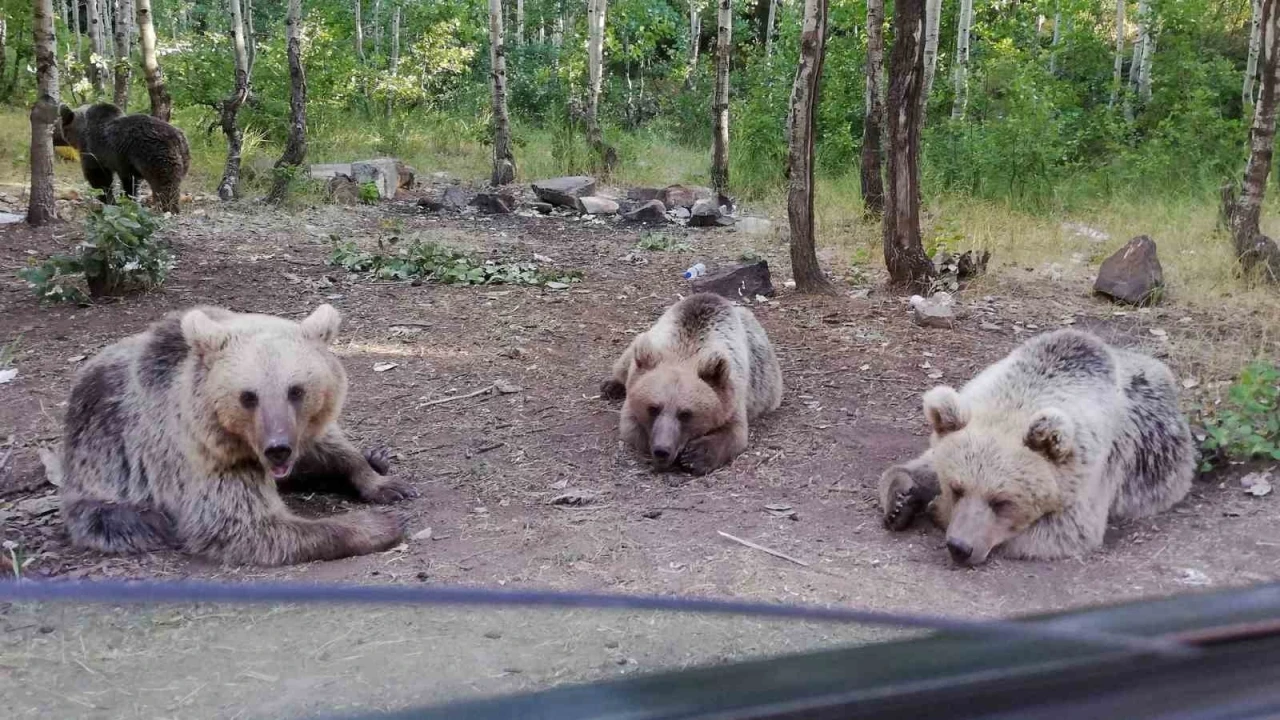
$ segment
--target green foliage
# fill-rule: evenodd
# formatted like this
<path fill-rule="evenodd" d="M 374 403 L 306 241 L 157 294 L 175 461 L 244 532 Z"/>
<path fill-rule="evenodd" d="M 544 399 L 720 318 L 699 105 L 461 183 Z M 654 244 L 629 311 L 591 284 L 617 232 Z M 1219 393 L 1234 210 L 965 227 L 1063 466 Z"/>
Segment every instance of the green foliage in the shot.
<path fill-rule="evenodd" d="M 582 281 L 582 271 L 562 271 L 546 269 L 535 263 L 523 262 L 499 262 L 483 260 L 471 254 L 436 242 L 416 239 L 402 246 L 398 237 L 384 241 L 379 239 L 376 252 L 363 251 L 354 241 L 335 241 L 329 260 L 330 265 L 343 267 L 351 272 L 372 274 L 376 278 L 388 280 L 420 280 L 455 285 L 492 285 L 496 284 L 541 285 L 549 282 L 572 283 Z"/>
<path fill-rule="evenodd" d="M 371 182 L 367 182 L 360 185 L 358 197 L 359 201 L 363 204 L 376 204 L 380 199 L 381 195 L 376 183 Z"/>
<path fill-rule="evenodd" d="M 85 238 L 73 256 L 56 256 L 18 272 L 43 302 L 84 301 L 87 297 L 81 281 L 93 297 L 156 287 L 162 284 L 172 263 L 169 250 L 152 237 L 159 226 L 159 220 L 147 210 L 128 198 L 123 198 L 119 204 L 102 206 L 91 213 L 85 222 Z"/>
<path fill-rule="evenodd" d="M 1206 435 L 1201 445 L 1204 452 L 1202 469 L 1207 470 L 1222 461 L 1262 458 L 1280 460 L 1280 366 L 1260 361 L 1246 366 L 1237 380 L 1229 389 L 1227 398 L 1224 404 L 1206 413 L 1203 422 Z"/>
<path fill-rule="evenodd" d="M 644 232 L 635 246 L 638 250 L 680 252 L 689 251 L 691 247 L 679 239 L 667 234 L 658 232 Z"/>

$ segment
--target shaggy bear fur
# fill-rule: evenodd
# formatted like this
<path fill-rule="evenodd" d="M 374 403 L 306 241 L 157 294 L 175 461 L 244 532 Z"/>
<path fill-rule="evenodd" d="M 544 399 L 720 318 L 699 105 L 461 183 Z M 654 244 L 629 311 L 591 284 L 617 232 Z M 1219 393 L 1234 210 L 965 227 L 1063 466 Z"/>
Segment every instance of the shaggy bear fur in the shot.
<path fill-rule="evenodd" d="M 189 146 L 182 131 L 166 122 L 144 114 L 124 115 L 117 106 L 107 103 L 100 103 L 73 110 L 65 105 L 60 107 L 61 123 L 61 139 L 80 153 L 83 175 L 91 186 L 102 193 L 104 202 L 114 203 L 113 175 L 119 175 L 123 192 L 136 200 L 139 179 L 145 180 L 151 188 L 157 204 L 164 211 L 175 213 L 179 211 L 180 185 L 190 166 Z"/>
<path fill-rule="evenodd" d="M 1167 367 L 1153 358 L 1107 345 L 1092 335 L 1066 329 L 1033 338 L 966 384 L 960 392 L 944 386 L 935 388 L 924 396 L 924 412 L 934 432 L 930 448 L 918 458 L 885 471 L 879 486 L 886 525 L 896 530 L 905 528 L 919 511 L 929 506 L 937 523 L 946 528 L 948 549 L 956 563 L 981 564 L 997 546 L 1010 557 L 1044 559 L 1078 556 L 1101 546 L 1108 519 L 1141 517 L 1163 511 L 1182 499 L 1190 488 L 1194 470 L 1194 451 L 1188 426 L 1178 407 L 1177 384 Z"/>
<path fill-rule="evenodd" d="M 613 376 L 602 384 L 601 394 L 612 399 L 626 398 L 620 416 L 620 432 L 623 439 L 639 451 L 650 455 L 659 470 L 678 464 L 696 474 L 704 474 L 727 464 L 746 449 L 748 442 L 748 422 L 779 407 L 783 390 L 780 368 L 766 333 L 748 308 L 736 306 L 718 295 L 703 293 L 690 296 L 670 307 L 651 329 L 637 336 L 613 367 Z"/>
<path fill-rule="evenodd" d="M 323 305 L 300 323 L 265 315 L 239 314 L 208 306 L 171 314 L 144 332 L 119 341 L 90 360 L 79 373 L 68 404 L 60 465 L 62 513 L 74 544 L 107 553 L 133 553 L 172 548 L 230 563 L 277 565 L 358 555 L 393 547 L 403 536 L 401 523 L 388 513 L 360 512 L 322 519 L 306 519 L 289 512 L 277 492 L 277 480 L 301 486 L 340 483 L 370 503 L 392 503 L 414 493 L 407 484 L 379 477 L 387 471 L 385 453 L 360 454 L 337 426 L 348 383 L 342 364 L 326 347 L 336 336 L 341 318 L 331 306 Z"/>

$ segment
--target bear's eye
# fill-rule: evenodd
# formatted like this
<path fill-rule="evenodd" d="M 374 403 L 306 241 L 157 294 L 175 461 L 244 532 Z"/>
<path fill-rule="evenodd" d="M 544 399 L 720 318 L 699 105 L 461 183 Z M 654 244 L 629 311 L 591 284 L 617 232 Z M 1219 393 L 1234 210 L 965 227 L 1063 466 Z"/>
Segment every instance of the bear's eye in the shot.
<path fill-rule="evenodd" d="M 305 389 L 299 385 L 293 385 L 288 388 L 287 396 L 289 401 L 296 403 L 301 401 L 305 396 Z"/>
<path fill-rule="evenodd" d="M 657 405 L 651 405 L 648 409 L 649 414 L 651 418 L 655 418 L 659 416 L 662 410 L 661 406 Z"/>
<path fill-rule="evenodd" d="M 244 409 L 251 410 L 255 409 L 258 404 L 258 397 L 256 393 L 252 391 L 246 390 L 240 393 L 239 399 L 240 403 Z"/>
<path fill-rule="evenodd" d="M 953 486 L 951 487 L 953 495 L 956 499 L 961 499 L 964 495 L 964 489 L 959 486 Z"/>
<path fill-rule="evenodd" d="M 1000 514 L 1008 510 L 1012 507 L 1012 502 L 1004 499 L 992 499 L 989 504 L 993 512 Z"/>
<path fill-rule="evenodd" d="M 677 413 L 677 418 L 680 422 L 685 423 L 689 422 L 692 418 L 692 412 L 689 410 L 682 410 Z"/>

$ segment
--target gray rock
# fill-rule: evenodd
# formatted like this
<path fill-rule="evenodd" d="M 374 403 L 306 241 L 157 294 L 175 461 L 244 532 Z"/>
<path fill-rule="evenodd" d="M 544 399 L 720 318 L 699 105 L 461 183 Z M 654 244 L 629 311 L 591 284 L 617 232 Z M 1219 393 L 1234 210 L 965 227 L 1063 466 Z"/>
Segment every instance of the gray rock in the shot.
<path fill-rule="evenodd" d="M 723 215 L 717 203 L 710 199 L 703 199 L 697 201 L 693 206 L 689 223 L 690 227 L 706 227 L 727 226 L 735 224 L 733 218 Z"/>
<path fill-rule="evenodd" d="M 594 195 L 596 187 L 596 182 L 593 178 L 585 176 L 570 176 L 539 181 L 532 184 L 532 189 L 539 200 L 552 204 L 577 209 L 577 198 Z"/>
<path fill-rule="evenodd" d="M 400 173 L 397 161 L 391 158 L 381 158 L 377 159 L 355 162 L 351 163 L 351 176 L 357 184 L 373 183 L 377 186 L 380 198 L 388 199 L 393 197 L 400 184 Z"/>
<path fill-rule="evenodd" d="M 664 223 L 668 222 L 666 209 L 661 200 L 654 199 L 649 201 L 624 215 L 624 219 L 632 222 L 651 223 Z"/>
<path fill-rule="evenodd" d="M 503 192 L 480 192 L 471 200 L 471 204 L 485 212 L 492 214 L 508 214 L 514 211 L 517 206 L 516 198 L 511 193 Z"/>
<path fill-rule="evenodd" d="M 769 220 L 762 218 L 748 216 L 738 218 L 735 225 L 736 232 L 752 235 L 761 235 L 770 233 L 773 229 L 773 223 Z"/>
<path fill-rule="evenodd" d="M 752 299 L 757 295 L 769 297 L 775 294 L 767 261 L 760 261 L 753 264 L 742 266 L 696 279 L 692 283 L 692 287 L 695 292 L 711 292 L 733 300 Z"/>
<path fill-rule="evenodd" d="M 947 329 L 954 327 L 957 320 L 958 313 L 950 294 L 940 291 L 930 298 L 913 298 L 913 318 L 916 324 L 923 327 Z"/>
<path fill-rule="evenodd" d="M 350 177 L 352 174 L 352 168 L 350 163 L 332 163 L 330 164 L 314 164 L 309 166 L 309 172 L 312 179 L 317 180 L 328 180 L 337 176 L 346 176 Z"/>
<path fill-rule="evenodd" d="M 529 207 L 537 212 L 545 215 L 551 213 L 555 206 L 549 203 L 538 201 L 529 203 Z"/>
<path fill-rule="evenodd" d="M 688 208 L 677 207 L 670 210 L 669 215 L 677 219 L 687 220 L 691 214 Z"/>
<path fill-rule="evenodd" d="M 441 201 L 444 208 L 457 211 L 461 210 L 470 204 L 471 200 L 470 195 L 466 189 L 458 185 L 451 185 L 446 187 L 441 197 Z"/>
<path fill-rule="evenodd" d="M 341 205 L 355 205 L 360 202 L 359 191 L 359 186 L 351 177 L 344 175 L 337 175 L 329 179 L 326 185 L 326 194 L 330 202 Z"/>
<path fill-rule="evenodd" d="M 1147 236 L 1138 236 L 1131 240 L 1102 263 L 1094 287 L 1095 292 L 1109 297 L 1119 302 L 1137 305 L 1147 305 L 1159 302 L 1164 285 L 1162 268 L 1157 255 L 1156 242 Z"/>
<path fill-rule="evenodd" d="M 696 202 L 703 199 L 712 199 L 713 194 L 708 188 L 683 186 L 678 184 L 666 187 L 660 198 L 668 208 L 684 208 L 689 209 L 693 208 Z"/>
<path fill-rule="evenodd" d="M 609 198 L 594 196 L 585 196 L 577 199 L 577 207 L 578 211 L 585 214 L 598 215 L 607 215 L 616 214 L 619 210 L 619 204 L 615 201 Z"/>
<path fill-rule="evenodd" d="M 638 188 L 632 188 L 627 191 L 627 199 L 641 203 L 647 203 L 656 200 L 662 200 L 664 196 L 665 190 L 660 188 L 636 187 Z"/>

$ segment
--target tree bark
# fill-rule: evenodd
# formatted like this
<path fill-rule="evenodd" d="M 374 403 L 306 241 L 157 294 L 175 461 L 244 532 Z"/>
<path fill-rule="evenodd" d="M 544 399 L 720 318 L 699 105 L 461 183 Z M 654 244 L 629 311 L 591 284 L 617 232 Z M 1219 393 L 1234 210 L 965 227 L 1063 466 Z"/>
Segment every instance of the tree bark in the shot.
<path fill-rule="evenodd" d="M 381 45 L 382 38 L 381 17 L 381 0 L 374 0 L 373 9 L 373 30 L 374 52 L 375 57 L 380 56 L 382 52 Z"/>
<path fill-rule="evenodd" d="M 897 0 L 894 21 L 894 38 L 890 64 L 890 83 L 886 115 L 889 129 L 888 188 L 883 228 L 885 260 L 892 284 L 922 291 L 927 289 L 935 273 L 934 266 L 923 250 L 920 226 L 920 171 L 919 162 L 921 111 L 919 98 L 922 87 L 924 60 L 922 37 L 925 0 Z"/>
<path fill-rule="evenodd" d="M 151 104 L 151 115 L 166 122 L 170 122 L 172 102 L 164 81 L 162 70 L 158 62 L 156 52 L 156 38 L 151 7 L 151 0 L 136 0 L 137 21 L 139 26 L 143 68 Z"/>
<path fill-rule="evenodd" d="M 701 30 L 701 0 L 689 0 L 689 62 L 686 74 L 685 83 L 686 90 L 691 88 L 696 74 L 696 69 L 699 57 Z"/>
<path fill-rule="evenodd" d="M 281 203 L 287 196 L 291 181 L 306 158 L 307 146 L 307 128 L 306 111 L 307 89 L 304 68 L 301 57 L 301 0 L 289 0 L 286 21 L 287 60 L 290 78 L 290 122 L 288 138 L 281 156 L 274 165 L 273 185 L 267 199 L 270 203 Z"/>
<path fill-rule="evenodd" d="M 114 34 L 115 52 L 113 101 L 121 110 L 126 112 L 129 98 L 129 83 L 131 78 L 130 45 L 127 0 L 115 0 L 115 15 Z"/>
<path fill-rule="evenodd" d="M 87 66 L 89 79 L 94 89 L 95 94 L 102 95 L 105 90 L 105 81 L 103 70 L 103 66 L 105 50 L 103 42 L 99 0 L 86 0 L 87 21 L 90 43 L 90 57 Z"/>
<path fill-rule="evenodd" d="M 588 0 L 588 101 L 587 128 L 588 142 L 591 147 L 597 168 L 604 174 L 610 173 L 617 162 L 616 150 L 605 144 L 599 118 L 599 102 L 602 85 L 603 67 L 604 33 L 607 10 L 607 0 Z"/>
<path fill-rule="evenodd" d="M 1250 153 L 1244 174 L 1239 197 L 1235 202 L 1230 214 L 1231 231 L 1236 252 L 1245 270 L 1260 269 L 1271 282 L 1280 281 L 1280 249 L 1273 240 L 1262 235 L 1260 228 L 1260 218 L 1273 156 L 1278 97 L 1280 89 L 1280 15 L 1277 11 L 1278 0 L 1259 0 L 1259 11 L 1261 58 L 1260 90 L 1250 134 Z"/>
<path fill-rule="evenodd" d="M 501 0 L 489 0 L 491 79 L 493 110 L 493 166 L 490 185 L 501 186 L 514 182 L 516 169 L 511 138 L 507 102 L 505 54 L 505 45 L 503 37 L 503 14 Z"/>
<path fill-rule="evenodd" d="M 1051 45 L 1049 67 L 1050 74 L 1056 76 L 1057 74 L 1057 57 L 1058 48 L 1061 38 L 1061 29 L 1062 17 L 1061 12 L 1055 12 L 1053 21 L 1054 25 Z"/>
<path fill-rule="evenodd" d="M 861 189 L 865 212 L 870 217 L 880 217 L 884 210 L 883 158 L 882 143 L 884 124 L 883 92 L 884 14 L 883 0 L 867 0 L 867 57 L 865 67 L 864 121 L 861 154 Z"/>
<path fill-rule="evenodd" d="M 1144 47 L 1138 81 L 1138 92 L 1140 101 L 1145 105 L 1151 101 L 1152 95 L 1152 81 L 1151 77 L 1153 60 L 1156 48 L 1156 36 L 1148 29 L 1144 43 Z"/>
<path fill-rule="evenodd" d="M 1261 42 L 1261 0 L 1251 0 L 1252 12 L 1251 16 L 1249 49 L 1242 91 L 1242 106 L 1247 111 L 1254 105 L 1254 87 L 1258 72 L 1257 66 Z"/>
<path fill-rule="evenodd" d="M 361 63 L 365 63 L 363 19 L 361 0 L 354 0 L 354 19 L 355 47 L 357 56 Z"/>
<path fill-rule="evenodd" d="M 257 38 L 254 26 L 254 13 L 253 0 L 243 0 L 244 4 L 243 8 L 246 39 L 246 45 L 248 60 L 248 72 L 251 77 L 255 66 L 257 57 Z"/>
<path fill-rule="evenodd" d="M 942 0 L 928 0 L 926 7 L 925 28 L 925 62 L 923 88 L 921 94 L 921 102 L 926 111 L 934 82 L 937 61 L 940 27 Z"/>
<path fill-rule="evenodd" d="M 732 12 L 731 0 L 718 0 L 716 62 L 716 76 L 713 103 L 713 151 L 711 173 L 712 186 L 716 192 L 727 195 L 729 176 L 729 79 L 731 46 Z M 825 26 L 825 5 L 824 7 L 823 21 Z"/>
<path fill-rule="evenodd" d="M 828 10 L 828 0 L 805 0 L 800 42 L 800 58 L 791 96 L 787 123 L 788 157 L 787 167 L 788 195 L 787 207 L 790 230 L 790 252 L 793 275 L 798 292 L 809 293 L 832 292 L 831 285 L 821 268 L 816 254 L 814 200 L 814 136 L 816 128 L 816 106 L 824 60 Z"/>
<path fill-rule="evenodd" d="M 33 226 L 43 226 L 57 219 L 54 190 L 53 129 L 59 114 L 59 91 L 54 14 L 52 0 L 33 0 L 33 41 L 36 64 L 38 97 L 30 112 L 31 132 L 30 161 L 31 177 L 29 205 L 26 221 Z"/>
<path fill-rule="evenodd" d="M 241 0 L 228 0 L 231 12 L 233 44 L 235 59 L 235 83 L 232 93 L 221 102 L 221 126 L 228 143 L 228 152 L 222 179 L 218 188 L 218 195 L 224 201 L 229 201 L 239 197 L 240 166 L 243 135 L 237 121 L 238 111 L 249 95 L 249 77 L 244 25 L 241 10 Z"/>
<path fill-rule="evenodd" d="M 769 4 L 765 35 L 766 56 L 771 58 L 773 51 L 773 46 L 776 29 L 776 16 L 780 0 L 769 0 Z"/>
<path fill-rule="evenodd" d="M 1125 20 L 1126 0 L 1116 0 L 1115 43 L 1112 88 L 1108 106 L 1114 108 L 1121 92 L 1125 34 Z"/>
<path fill-rule="evenodd" d="M 954 75 L 954 98 L 951 116 L 953 120 L 963 119 L 967 108 L 968 92 L 968 66 L 970 51 L 970 35 L 972 24 L 973 0 L 960 0 L 960 9 L 957 28 L 956 53 Z M 895 53 L 897 46 L 897 38 L 895 34 Z M 895 16 L 895 28 L 899 27 Z"/>
<path fill-rule="evenodd" d="M 75 38 L 75 57 L 78 62 L 83 63 L 83 47 L 80 17 L 80 5 L 79 0 L 69 0 L 71 6 L 72 22 Z"/>
<path fill-rule="evenodd" d="M 516 17 L 516 28 L 515 41 L 517 45 L 523 45 L 525 41 L 525 13 L 524 0 L 517 0 Z"/>
<path fill-rule="evenodd" d="M 401 8 L 399 2 L 393 1 L 392 13 L 391 46 L 389 64 L 390 77 L 395 78 L 398 74 L 400 43 L 400 16 Z M 389 120 L 392 116 L 394 104 L 393 92 L 394 86 L 388 86 L 385 104 L 385 115 Z"/>

